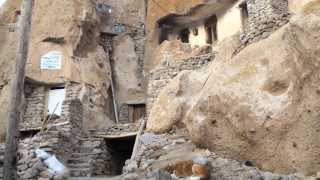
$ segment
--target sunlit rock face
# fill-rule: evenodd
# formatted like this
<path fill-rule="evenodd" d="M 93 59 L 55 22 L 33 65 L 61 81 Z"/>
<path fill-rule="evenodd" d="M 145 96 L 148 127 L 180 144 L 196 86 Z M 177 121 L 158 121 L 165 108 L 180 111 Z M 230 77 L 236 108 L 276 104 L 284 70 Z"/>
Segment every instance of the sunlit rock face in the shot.
<path fill-rule="evenodd" d="M 319 40 L 320 16 L 313 14 L 306 16 L 296 16 L 291 19 L 290 23 L 279 30 L 267 39 L 251 45 L 246 48 L 236 56 L 232 57 L 233 41 L 222 42 L 219 48 L 217 57 L 209 67 L 197 72 L 180 75 L 167 86 L 161 93 L 152 111 L 156 114 L 150 116 L 160 115 L 156 118 L 159 125 L 165 124 L 165 129 L 182 122 L 186 125 L 193 140 L 200 145 L 206 147 L 223 156 L 240 160 L 249 160 L 262 169 L 284 173 L 303 172 L 311 175 L 319 170 L 320 134 L 319 110 L 320 60 L 319 56 L 320 50 Z M 156 113 L 161 109 L 168 110 L 167 112 Z M 148 127 L 155 127 L 151 123 Z"/>

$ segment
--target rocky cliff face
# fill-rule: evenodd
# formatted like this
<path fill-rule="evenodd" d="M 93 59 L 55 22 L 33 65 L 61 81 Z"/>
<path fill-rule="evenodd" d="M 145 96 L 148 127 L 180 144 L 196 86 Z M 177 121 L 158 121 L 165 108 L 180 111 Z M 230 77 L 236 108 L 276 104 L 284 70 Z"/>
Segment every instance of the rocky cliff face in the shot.
<path fill-rule="evenodd" d="M 49 86 L 62 85 L 69 83 L 77 84 L 77 92 L 76 96 L 81 99 L 85 107 L 85 128 L 94 128 L 109 125 L 113 123 L 109 120 L 110 117 L 106 110 L 111 98 L 107 92 L 110 87 L 110 65 L 108 59 L 108 55 L 99 44 L 100 32 L 100 18 L 96 11 L 94 1 L 72 0 L 59 0 L 55 1 L 37 1 L 34 6 L 32 22 L 32 28 L 26 72 L 27 78 L 35 82 Z M 1 86 L 1 92 L 0 101 L 4 104 L 9 103 L 9 83 L 12 70 L 12 63 L 15 59 L 15 55 L 17 44 L 18 27 L 13 33 L 7 26 L 1 26 L 0 44 L 0 62 L 2 71 L 1 82 L 6 83 Z M 57 51 L 62 54 L 61 69 L 53 70 L 49 70 L 40 68 L 42 56 L 53 51 Z M 20 10 L 20 3 L 17 1 L 8 1 L 2 10 L 3 14 L 0 19 L 6 24 L 15 22 L 9 18 L 15 11 Z M 0 114 L 2 127 L 0 131 L 1 136 L 4 136 L 7 108 L 3 107 Z"/>
<path fill-rule="evenodd" d="M 313 14 L 306 16 L 294 16 L 289 24 L 282 28 L 267 39 L 249 46 L 236 56 L 232 57 L 232 51 L 238 44 L 237 40 L 228 39 L 220 44 L 217 57 L 212 64 L 198 72 L 183 72 L 162 91 L 151 113 L 148 123 L 148 130 L 161 131 L 171 128 L 173 124 L 182 123 L 187 127 L 194 142 L 209 148 L 218 154 L 223 156 L 240 160 L 249 160 L 262 169 L 285 173 L 291 173 L 297 171 L 312 174 L 317 172 L 320 160 L 318 154 L 320 146 L 318 141 L 320 134 L 318 116 L 319 118 L 319 64 L 320 60 L 318 56 L 320 49 L 318 42 L 320 38 L 319 30 L 320 16 Z"/>
<path fill-rule="evenodd" d="M 160 0 L 162 1 L 148 1 L 148 17 L 146 22 L 147 30 L 147 35 L 145 63 L 145 68 L 148 72 L 149 71 L 155 67 L 159 62 L 153 59 L 154 53 L 154 51 L 158 45 L 158 26 L 157 21 L 162 17 L 164 17 L 171 14 L 183 14 L 187 13 L 190 9 L 197 6 L 198 5 L 205 3 L 205 1 L 203 0 L 182 1 L 178 0 L 174 0 L 169 3 L 165 0 Z"/>

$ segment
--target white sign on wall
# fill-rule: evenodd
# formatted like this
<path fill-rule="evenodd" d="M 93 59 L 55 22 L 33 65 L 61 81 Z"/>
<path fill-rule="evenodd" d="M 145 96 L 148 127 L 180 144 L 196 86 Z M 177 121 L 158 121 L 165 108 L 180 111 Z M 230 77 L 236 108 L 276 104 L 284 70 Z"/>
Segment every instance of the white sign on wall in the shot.
<path fill-rule="evenodd" d="M 41 67 L 39 68 L 44 69 L 52 70 L 61 69 L 62 58 L 63 56 L 61 52 L 59 51 L 50 51 L 50 52 L 42 56 L 41 57 Z"/>

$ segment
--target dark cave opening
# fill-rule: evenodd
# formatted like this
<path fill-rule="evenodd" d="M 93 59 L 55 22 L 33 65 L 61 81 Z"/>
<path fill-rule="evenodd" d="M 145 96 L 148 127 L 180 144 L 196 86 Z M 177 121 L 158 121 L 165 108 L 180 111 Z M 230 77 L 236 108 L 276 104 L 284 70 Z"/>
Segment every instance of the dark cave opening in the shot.
<path fill-rule="evenodd" d="M 122 174 L 122 170 L 125 164 L 126 159 L 130 159 L 132 154 L 135 142 L 136 136 L 131 136 L 129 137 L 125 137 L 109 139 L 106 139 L 106 144 L 110 153 L 112 157 L 112 162 L 114 163 L 113 172 L 114 174 L 112 175 L 118 175 Z"/>

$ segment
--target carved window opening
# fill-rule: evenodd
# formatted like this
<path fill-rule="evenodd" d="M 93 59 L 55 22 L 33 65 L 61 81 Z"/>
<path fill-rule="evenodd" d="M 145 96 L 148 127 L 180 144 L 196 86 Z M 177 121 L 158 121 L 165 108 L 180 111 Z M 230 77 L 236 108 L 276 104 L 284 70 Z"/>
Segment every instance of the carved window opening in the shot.
<path fill-rule="evenodd" d="M 190 32 L 189 29 L 182 29 L 179 34 L 179 39 L 180 37 L 181 42 L 185 43 L 189 43 L 189 36 Z"/>
<path fill-rule="evenodd" d="M 241 14 L 242 30 L 243 31 L 245 31 L 249 23 L 248 22 L 249 15 L 248 11 L 248 7 L 246 2 L 245 2 L 241 4 L 240 3 L 239 9 L 240 7 Z"/>
<path fill-rule="evenodd" d="M 217 27 L 217 17 L 218 16 L 214 15 L 207 19 L 207 21 L 205 23 L 205 27 L 207 35 L 207 43 L 210 44 L 214 44 L 212 43 L 218 40 Z"/>

